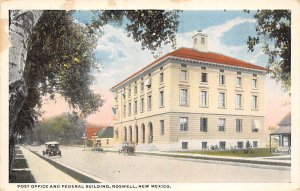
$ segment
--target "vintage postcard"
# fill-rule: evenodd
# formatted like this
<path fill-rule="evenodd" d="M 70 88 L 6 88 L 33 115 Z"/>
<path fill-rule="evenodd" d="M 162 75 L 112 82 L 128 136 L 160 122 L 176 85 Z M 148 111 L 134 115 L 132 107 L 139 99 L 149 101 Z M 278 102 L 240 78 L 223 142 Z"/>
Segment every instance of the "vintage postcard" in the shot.
<path fill-rule="evenodd" d="M 272 1 L 259 1 L 243 4 L 239 1 L 221 2 L 214 1 L 206 2 L 188 0 L 178 1 L 142 1 L 138 2 L 109 0 L 105 1 L 54 1 L 43 4 L 39 1 L 4 1 L 1 5 L 1 153 L 1 190 L 187 190 L 295 190 L 299 189 L 299 126 L 299 56 L 297 52 L 299 28 L 299 3 L 295 1 L 282 2 Z"/>

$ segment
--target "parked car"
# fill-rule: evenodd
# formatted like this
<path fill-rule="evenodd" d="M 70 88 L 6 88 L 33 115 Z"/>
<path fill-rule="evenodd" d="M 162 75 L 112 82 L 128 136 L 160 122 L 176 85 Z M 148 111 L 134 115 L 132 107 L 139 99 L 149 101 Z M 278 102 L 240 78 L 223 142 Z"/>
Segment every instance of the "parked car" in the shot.
<path fill-rule="evenodd" d="M 121 149 L 119 149 L 119 154 L 124 153 L 124 155 L 134 155 L 135 153 L 135 144 L 132 142 L 123 142 Z"/>
<path fill-rule="evenodd" d="M 59 143 L 55 141 L 51 141 L 53 142 L 46 142 L 45 145 L 46 148 L 44 152 L 43 150 L 43 156 L 48 155 L 49 157 L 52 156 L 59 156 L 61 157 L 62 155 L 61 150 L 59 148 Z"/>

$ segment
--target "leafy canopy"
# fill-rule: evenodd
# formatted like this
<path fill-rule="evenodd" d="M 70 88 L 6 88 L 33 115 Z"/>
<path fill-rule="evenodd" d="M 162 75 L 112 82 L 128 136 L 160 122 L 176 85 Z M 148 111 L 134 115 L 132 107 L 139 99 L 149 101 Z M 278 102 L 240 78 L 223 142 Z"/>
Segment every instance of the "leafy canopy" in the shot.
<path fill-rule="evenodd" d="M 290 88 L 291 82 L 291 10 L 258 10 L 254 16 L 257 22 L 256 28 L 257 36 L 253 37 L 249 36 L 247 42 L 249 51 L 253 52 L 254 48 L 257 44 L 262 43 L 263 45 L 262 51 L 269 57 L 268 62 L 268 66 L 272 74 L 272 77 L 281 82 L 283 87 L 287 90 L 291 89 Z"/>
<path fill-rule="evenodd" d="M 80 115 L 84 117 L 97 111 L 97 109 L 103 105 L 104 100 L 90 89 L 93 82 L 93 73 L 98 70 L 100 65 L 94 54 L 94 50 L 97 43 L 97 39 L 101 34 L 104 25 L 111 23 L 124 27 L 128 34 L 134 41 L 141 42 L 143 48 L 146 48 L 154 51 L 165 43 L 172 43 L 174 49 L 176 45 L 175 36 L 178 26 L 178 11 L 146 10 L 120 10 L 116 11 L 108 10 L 103 11 L 94 11 L 96 16 L 94 20 L 85 26 L 75 21 L 72 17 L 72 12 L 62 11 L 43 11 L 42 15 L 32 31 L 28 44 L 27 58 L 24 73 L 24 77 L 28 90 L 28 96 L 23 105 L 16 124 L 16 132 L 23 132 L 24 129 L 32 127 L 39 114 L 43 96 L 50 96 L 51 99 L 55 99 L 56 94 L 62 95 L 72 108 L 80 112 Z"/>

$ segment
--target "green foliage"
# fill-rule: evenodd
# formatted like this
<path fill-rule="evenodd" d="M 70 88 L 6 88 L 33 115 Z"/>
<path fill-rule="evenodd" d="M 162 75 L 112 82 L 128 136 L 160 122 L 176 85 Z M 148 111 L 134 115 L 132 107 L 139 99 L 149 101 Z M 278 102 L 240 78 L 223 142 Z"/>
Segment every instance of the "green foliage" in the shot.
<path fill-rule="evenodd" d="M 128 37 L 132 37 L 134 41 L 141 43 L 143 49 L 147 48 L 147 49 L 155 51 L 164 44 L 172 43 L 171 44 L 174 49 L 176 46 L 176 33 L 178 29 L 179 21 L 178 22 L 179 15 L 179 11 L 175 10 L 174 11 L 156 10 L 106 10 L 95 12 L 97 16 L 89 26 L 89 28 L 98 29 L 109 23 L 114 23 L 120 26 L 124 25 L 125 28 L 128 33 Z"/>
<path fill-rule="evenodd" d="M 255 13 L 254 17 L 257 22 L 256 28 L 257 36 L 253 37 L 249 36 L 247 42 L 249 51 L 253 52 L 256 44 L 262 43 L 263 47 L 262 51 L 269 57 L 268 64 L 272 77 L 281 82 L 283 86 L 286 90 L 290 90 L 291 80 L 291 14 L 290 10 L 260 10 Z"/>
<path fill-rule="evenodd" d="M 62 144 L 82 144 L 82 137 L 85 131 L 85 122 L 81 119 L 76 116 L 77 115 L 67 114 L 63 114 L 63 115 L 48 119 L 48 120 L 38 122 L 33 130 L 27 134 L 25 139 L 35 141 L 33 142 L 38 142 L 39 144 L 43 144 L 48 141 L 57 141 L 61 143 Z"/>

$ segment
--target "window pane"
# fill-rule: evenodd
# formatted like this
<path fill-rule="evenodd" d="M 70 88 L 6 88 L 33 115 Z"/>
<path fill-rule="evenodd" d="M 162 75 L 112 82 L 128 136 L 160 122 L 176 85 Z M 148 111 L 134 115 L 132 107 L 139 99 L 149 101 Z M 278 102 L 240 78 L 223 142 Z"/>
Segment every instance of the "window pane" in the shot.
<path fill-rule="evenodd" d="M 225 93 L 219 93 L 219 107 L 225 107 Z"/>
<path fill-rule="evenodd" d="M 181 70 L 180 75 L 180 80 L 183 81 L 187 81 L 187 71 L 185 70 Z"/>
<path fill-rule="evenodd" d="M 185 105 L 186 106 L 188 102 L 187 101 L 187 89 L 181 89 L 180 92 L 180 105 Z"/>
<path fill-rule="evenodd" d="M 242 107 L 241 104 L 242 95 L 240 94 L 236 94 L 236 108 L 241 108 Z"/>
<path fill-rule="evenodd" d="M 207 91 L 201 91 L 200 100 L 200 105 L 203 106 L 207 106 Z"/>

